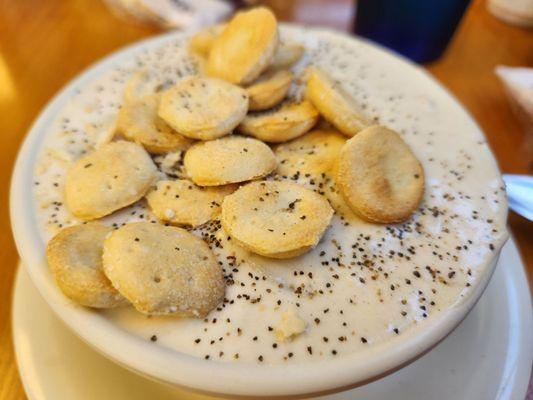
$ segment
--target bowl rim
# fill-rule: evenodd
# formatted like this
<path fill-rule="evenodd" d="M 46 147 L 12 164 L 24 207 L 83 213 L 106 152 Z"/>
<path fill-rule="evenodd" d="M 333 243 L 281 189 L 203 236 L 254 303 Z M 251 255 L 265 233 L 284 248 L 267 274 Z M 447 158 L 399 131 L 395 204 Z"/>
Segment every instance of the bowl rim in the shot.
<path fill-rule="evenodd" d="M 15 242 L 20 256 L 39 292 L 62 321 L 84 341 L 99 352 L 130 370 L 170 384 L 187 387 L 208 393 L 245 396 L 258 395 L 262 396 L 299 395 L 339 390 L 365 383 L 399 369 L 431 349 L 450 333 L 466 316 L 473 307 L 485 289 L 495 268 L 499 253 L 507 238 L 505 234 L 495 246 L 495 255 L 472 291 L 459 303 L 439 315 L 437 319 L 428 319 L 422 329 L 420 325 L 410 328 L 410 334 L 401 340 L 395 338 L 362 351 L 346 355 L 337 359 L 298 364 L 274 365 L 209 361 L 154 345 L 146 340 L 120 329 L 96 312 L 74 304 L 60 292 L 48 269 L 45 257 L 45 248 L 35 223 L 33 199 L 33 183 L 34 163 L 45 136 L 43 133 L 61 108 L 78 89 L 127 56 L 146 47 L 157 46 L 190 32 L 170 32 L 136 42 L 115 52 L 89 67 L 68 84 L 50 101 L 31 127 L 18 153 L 12 177 L 10 195 L 10 217 Z M 479 133 L 484 134 L 470 115 L 450 93 L 425 71 L 413 63 L 375 44 L 328 29 L 320 28 L 305 28 L 313 32 L 326 32 L 350 40 L 366 43 L 400 62 L 416 69 L 421 78 L 429 80 L 442 95 L 471 121 Z M 283 30 L 300 29 L 296 24 L 281 24 Z M 493 153 L 489 151 L 497 169 Z"/>

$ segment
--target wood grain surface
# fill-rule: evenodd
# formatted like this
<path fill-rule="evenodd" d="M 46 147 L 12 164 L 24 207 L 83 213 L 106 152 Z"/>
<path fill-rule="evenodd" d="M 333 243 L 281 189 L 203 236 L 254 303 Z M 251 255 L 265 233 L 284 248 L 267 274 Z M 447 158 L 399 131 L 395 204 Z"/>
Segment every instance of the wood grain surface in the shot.
<path fill-rule="evenodd" d="M 120 47 L 159 32 L 157 28 L 119 19 L 110 13 L 100 0 L 0 0 L 0 253 L 1 265 L 0 294 L 0 400 L 25 398 L 14 360 L 10 331 L 12 286 L 18 259 L 11 233 L 8 211 L 8 198 L 10 177 L 18 148 L 32 122 L 46 103 L 59 89 L 89 65 Z M 486 10 L 484 0 L 474 0 L 445 56 L 427 67 L 430 72 L 456 95 L 483 128 L 504 173 L 533 173 L 533 135 L 527 135 L 515 117 L 493 72 L 495 64 L 533 67 L 533 32 L 509 26 L 493 18 Z M 281 20 L 317 25 L 325 25 L 348 32 L 352 27 L 353 3 L 349 0 L 272 0 L 264 2 L 273 8 Z M 533 278 L 533 224 L 511 213 L 509 223 L 518 244 L 528 271 L 530 286 Z"/>

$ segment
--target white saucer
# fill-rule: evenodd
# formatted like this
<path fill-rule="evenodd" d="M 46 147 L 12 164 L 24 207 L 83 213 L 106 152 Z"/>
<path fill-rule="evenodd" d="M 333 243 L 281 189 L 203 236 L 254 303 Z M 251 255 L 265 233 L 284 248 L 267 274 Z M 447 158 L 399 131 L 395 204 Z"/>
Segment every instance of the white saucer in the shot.
<path fill-rule="evenodd" d="M 533 314 L 527 280 L 514 241 L 510 240 L 503 249 L 498 266 L 486 291 L 477 305 L 457 329 L 428 354 L 401 370 L 380 380 L 353 390 L 321 398 L 379 400 L 392 399 L 470 399 L 516 399 L 523 400 L 527 389 L 533 358 Z M 13 308 L 13 332 L 17 361 L 24 386 L 30 400 L 120 399 L 207 399 L 211 398 L 156 383 L 126 370 L 103 357 L 87 346 L 60 322 L 33 286 L 24 268 L 19 268 L 15 289 Z"/>

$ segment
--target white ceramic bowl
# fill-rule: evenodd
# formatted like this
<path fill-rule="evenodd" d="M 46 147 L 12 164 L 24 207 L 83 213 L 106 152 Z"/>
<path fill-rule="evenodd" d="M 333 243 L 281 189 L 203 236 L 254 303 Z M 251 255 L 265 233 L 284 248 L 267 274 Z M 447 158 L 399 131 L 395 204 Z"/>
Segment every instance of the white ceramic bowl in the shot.
<path fill-rule="evenodd" d="M 32 203 L 32 179 L 36 158 L 43 144 L 44 133 L 58 111 L 69 99 L 77 89 L 113 65 L 129 57 L 140 48 L 156 46 L 180 33 L 171 33 L 135 44 L 120 51 L 91 67 L 58 94 L 40 115 L 27 136 L 19 153 L 12 180 L 11 195 L 11 221 L 18 251 L 33 281 L 48 304 L 63 321 L 86 342 L 99 352 L 127 368 L 160 381 L 216 394 L 265 396 L 286 395 L 298 395 L 338 390 L 364 383 L 400 368 L 429 350 L 453 330 L 470 311 L 485 289 L 495 267 L 498 253 L 504 241 L 499 244 L 493 260 L 468 296 L 458 305 L 442 313 L 438 319 L 415 326 L 405 340 L 375 345 L 364 351 L 346 355 L 330 361 L 322 361 L 305 364 L 275 365 L 255 365 L 236 363 L 209 362 L 158 346 L 121 329 L 97 312 L 75 305 L 63 296 L 48 269 L 45 258 L 45 244 L 38 231 Z M 426 86 L 427 90 L 435 92 L 445 99 L 451 118 L 467 119 L 475 129 L 480 130 L 457 102 L 437 83 L 420 68 L 384 50 L 377 49 L 372 45 L 362 43 L 383 60 L 403 71 L 407 71 Z M 299 28 L 285 26 L 287 30 Z"/>

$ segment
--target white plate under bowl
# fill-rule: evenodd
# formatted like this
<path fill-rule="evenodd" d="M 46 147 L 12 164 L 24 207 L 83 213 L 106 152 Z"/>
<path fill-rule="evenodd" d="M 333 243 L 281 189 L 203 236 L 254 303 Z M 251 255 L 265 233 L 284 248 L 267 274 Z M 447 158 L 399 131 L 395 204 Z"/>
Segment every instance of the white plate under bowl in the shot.
<path fill-rule="evenodd" d="M 128 368 L 153 378 L 178 386 L 185 386 L 213 393 L 222 393 L 230 395 L 297 395 L 335 390 L 363 383 L 402 367 L 433 347 L 454 329 L 473 307 L 487 285 L 496 263 L 496 256 L 480 277 L 468 296 L 433 320 L 411 328 L 409 336 L 401 336 L 401 346 L 391 340 L 368 348 L 363 351 L 319 363 L 271 365 L 211 362 L 160 346 L 155 346 L 144 338 L 131 334 L 100 314 L 76 306 L 61 293 L 47 267 L 44 255 L 44 243 L 38 230 L 33 210 L 32 186 L 35 163 L 43 143 L 46 130 L 58 112 L 70 99 L 75 91 L 115 65 L 129 59 L 142 50 L 159 46 L 178 37 L 181 33 L 171 33 L 130 46 L 97 64 L 67 86 L 47 107 L 33 126 L 20 151 L 13 177 L 11 195 L 11 217 L 15 240 L 21 257 L 29 272 L 30 277 L 43 297 L 60 318 L 81 338 L 107 357 Z M 446 111 L 452 119 L 465 121 L 471 131 L 481 134 L 479 129 L 460 105 L 437 83 L 420 68 L 370 44 L 346 37 L 342 34 L 317 30 L 308 30 L 305 35 L 325 35 L 348 45 L 356 40 L 367 55 L 371 54 L 376 63 L 391 66 L 407 83 L 418 84 L 425 92 L 434 94 L 446 107 Z M 300 28 L 284 26 L 285 30 L 303 33 Z"/>
<path fill-rule="evenodd" d="M 526 278 L 514 241 L 510 241 L 503 249 L 499 264 L 492 280 L 483 296 L 464 322 L 449 336 L 430 352 L 407 367 L 376 382 L 348 391 L 328 396 L 322 399 L 409 400 L 423 399 L 440 400 L 458 399 L 481 400 L 523 400 L 527 389 L 533 354 L 533 328 L 531 302 Z M 71 332 L 53 313 L 32 284 L 25 269 L 19 268 L 15 289 L 13 308 L 13 331 L 17 360 L 24 386 L 30 400 L 129 400 L 154 399 L 163 400 L 186 399 L 209 399 L 210 397 L 172 388 L 141 377 L 118 366 L 92 350 Z"/>

